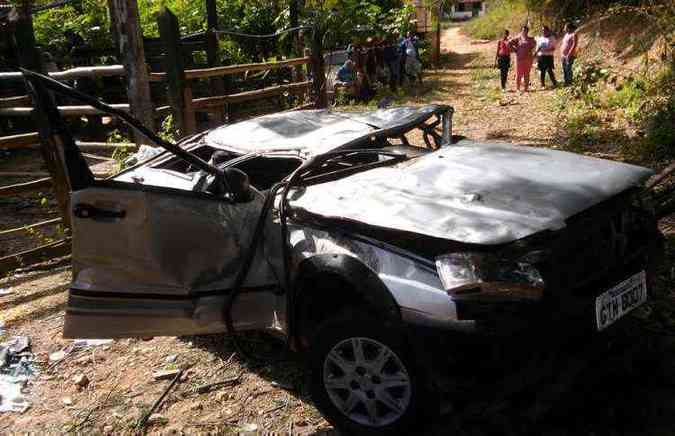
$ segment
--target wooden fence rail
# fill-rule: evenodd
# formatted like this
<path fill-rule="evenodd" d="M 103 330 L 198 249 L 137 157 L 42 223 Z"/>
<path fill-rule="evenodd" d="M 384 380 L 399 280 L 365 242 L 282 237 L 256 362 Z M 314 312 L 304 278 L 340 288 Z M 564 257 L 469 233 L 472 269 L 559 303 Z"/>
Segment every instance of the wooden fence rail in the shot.
<path fill-rule="evenodd" d="M 194 79 L 202 79 L 214 77 L 218 77 L 241 73 L 279 69 L 293 66 L 306 65 L 311 64 L 311 57 L 301 57 L 275 62 L 259 63 L 245 64 L 217 67 L 210 68 L 185 70 L 185 77 L 187 80 Z"/>
<path fill-rule="evenodd" d="M 34 192 L 44 188 L 51 188 L 52 184 L 51 178 L 41 178 L 33 181 L 21 183 L 0 187 L 0 198 L 5 197 L 15 196 L 20 194 L 24 194 L 28 192 Z"/>
<path fill-rule="evenodd" d="M 0 277 L 15 269 L 31 265 L 36 263 L 42 261 L 70 254 L 71 250 L 71 239 L 69 237 L 46 244 L 39 247 L 2 257 L 0 257 Z"/>
<path fill-rule="evenodd" d="M 204 110 L 209 108 L 223 106 L 224 104 L 237 103 L 268 97 L 281 95 L 287 92 L 294 94 L 301 94 L 305 93 L 311 89 L 312 81 L 300 82 L 273 86 L 261 89 L 226 95 L 192 99 L 192 108 L 195 110 Z"/>
<path fill-rule="evenodd" d="M 40 140 L 37 132 L 31 132 L 29 133 L 0 137 L 0 150 L 27 149 L 37 149 L 40 145 Z M 97 142 L 92 142 L 76 141 L 76 145 L 83 151 L 109 150 L 124 149 L 135 150 L 138 146 L 134 143 L 119 143 Z"/>
<path fill-rule="evenodd" d="M 299 96 L 297 110 L 316 106 L 301 97 L 314 91 L 317 107 L 325 107 L 325 90 L 323 86 L 323 63 L 320 43 L 313 41 L 311 56 L 299 57 L 276 61 L 224 66 L 217 66 L 218 34 L 212 30 L 204 34 L 181 37 L 176 17 L 164 7 L 158 17 L 160 40 L 156 51 L 164 56 L 164 72 L 148 72 L 138 26 L 134 29 L 130 23 L 135 20 L 123 20 L 129 28 L 123 28 L 120 20 L 127 11 L 121 5 L 121 0 L 109 0 L 116 23 L 116 36 L 122 38 L 131 35 L 140 41 L 124 42 L 134 53 L 122 53 L 120 59 L 125 65 L 87 66 L 46 73 L 53 79 L 62 81 L 82 78 L 127 77 L 127 97 L 131 104 L 121 103 L 109 105 L 119 110 L 130 111 L 148 127 L 152 127 L 152 113 L 159 115 L 172 111 L 183 136 L 191 135 L 197 131 L 196 112 L 208 112 L 210 121 L 219 123 L 229 119 L 229 104 L 290 95 Z M 22 227 L 0 231 L 0 237 L 60 223 L 69 228 L 69 211 L 65 178 L 60 167 L 55 167 L 56 145 L 49 140 L 43 145 L 37 132 L 0 137 L 0 150 L 41 149 L 50 172 L 0 172 L 0 177 L 37 177 L 32 181 L 0 186 L 0 198 L 20 195 L 45 189 L 54 189 L 63 217 L 30 224 Z M 285 83 L 237 93 L 225 88 L 222 78 L 231 75 L 263 71 L 278 70 L 284 68 L 291 69 L 292 83 Z M 69 254 L 71 249 L 70 237 L 35 248 L 0 258 L 0 274 L 53 257 Z M 19 64 L 31 70 L 40 71 L 39 54 L 35 46 L 30 15 L 21 15 L 14 28 L 15 39 L 22 42 L 19 52 Z M 35 111 L 28 94 L 0 98 L 0 117 L 31 117 Z M 156 107 L 150 102 L 148 81 L 166 84 L 170 105 Z M 63 117 L 102 115 L 102 111 L 87 105 L 68 105 L 57 107 Z M 183 66 L 183 56 L 205 48 L 206 48 L 209 68 L 189 69 Z M 81 150 L 112 150 L 124 148 L 136 149 L 137 145 L 128 143 L 75 142 Z M 195 80 L 209 80 L 210 96 L 193 98 L 192 88 Z M 22 72 L 0 72 L 0 83 L 23 81 Z M 211 6 L 209 29 L 217 29 L 217 17 L 214 0 L 206 0 Z M 315 80 L 305 80 L 303 66 L 312 71 Z M 110 174 L 94 173 L 99 178 Z M 138 84 L 144 81 L 144 85 L 138 90 Z M 304 51 L 300 49 L 295 51 L 296 55 Z M 142 137 L 134 142 L 145 141 Z"/>
<path fill-rule="evenodd" d="M 77 105 L 75 106 L 59 106 L 58 108 L 61 115 L 66 117 L 90 115 L 99 115 L 105 113 L 91 106 L 85 105 Z M 33 107 L 13 107 L 11 108 L 0 108 L 0 116 L 19 117 L 30 117 L 33 111 Z M 129 111 L 130 107 L 129 104 L 110 104 L 109 106 L 120 110 Z"/>

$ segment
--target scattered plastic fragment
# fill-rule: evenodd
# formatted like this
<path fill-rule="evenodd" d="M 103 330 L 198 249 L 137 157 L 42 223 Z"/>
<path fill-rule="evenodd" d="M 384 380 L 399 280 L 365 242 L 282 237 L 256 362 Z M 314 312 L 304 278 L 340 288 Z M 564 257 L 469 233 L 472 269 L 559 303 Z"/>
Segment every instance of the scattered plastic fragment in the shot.
<path fill-rule="evenodd" d="M 57 362 L 63 360 L 66 356 L 67 354 L 65 350 L 60 350 L 49 354 L 49 358 L 50 362 Z"/>
<path fill-rule="evenodd" d="M 155 380 L 172 379 L 181 371 L 177 369 L 175 370 L 164 370 L 154 371 L 153 374 L 153 379 Z"/>
<path fill-rule="evenodd" d="M 94 347 L 104 345 L 111 344 L 113 340 L 111 339 L 75 339 L 72 344 L 73 348 L 77 349 L 89 347 Z"/>
<path fill-rule="evenodd" d="M 5 296 L 13 293 L 13 291 L 8 288 L 0 288 L 0 296 Z"/>
<path fill-rule="evenodd" d="M 239 434 L 242 435 L 257 434 L 258 426 L 257 424 L 253 423 L 244 423 L 246 424 L 239 425 Z"/>
<path fill-rule="evenodd" d="M 0 344 L 0 412 L 16 412 L 23 413 L 32 405 L 24 398 L 23 391 L 28 381 L 35 377 L 38 373 L 33 362 L 33 356 L 30 350 L 30 339 L 26 336 L 15 336 Z"/>

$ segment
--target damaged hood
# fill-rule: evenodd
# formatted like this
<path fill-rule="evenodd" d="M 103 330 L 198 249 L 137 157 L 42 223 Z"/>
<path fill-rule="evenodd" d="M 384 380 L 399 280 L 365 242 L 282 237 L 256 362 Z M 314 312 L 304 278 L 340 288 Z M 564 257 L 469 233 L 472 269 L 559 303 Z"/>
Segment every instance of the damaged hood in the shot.
<path fill-rule="evenodd" d="M 546 230 L 555 230 L 565 227 L 566 219 L 640 183 L 654 173 L 647 168 L 548 149 L 500 144 L 476 144 L 464 142 L 402 163 L 396 166 L 374 169 L 335 181 L 299 189 L 291 197 L 291 206 L 321 216 L 352 221 L 466 243 L 492 245 L 510 242 Z"/>

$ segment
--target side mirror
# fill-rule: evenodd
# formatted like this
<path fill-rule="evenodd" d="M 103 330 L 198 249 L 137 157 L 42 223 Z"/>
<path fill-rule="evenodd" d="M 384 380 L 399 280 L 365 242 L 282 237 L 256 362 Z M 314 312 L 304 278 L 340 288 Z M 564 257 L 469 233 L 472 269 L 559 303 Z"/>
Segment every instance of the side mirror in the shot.
<path fill-rule="evenodd" d="M 226 181 L 230 188 L 233 199 L 237 203 L 244 203 L 250 201 L 253 197 L 253 196 L 248 175 L 244 172 L 236 168 L 228 168 L 224 169 Z"/>

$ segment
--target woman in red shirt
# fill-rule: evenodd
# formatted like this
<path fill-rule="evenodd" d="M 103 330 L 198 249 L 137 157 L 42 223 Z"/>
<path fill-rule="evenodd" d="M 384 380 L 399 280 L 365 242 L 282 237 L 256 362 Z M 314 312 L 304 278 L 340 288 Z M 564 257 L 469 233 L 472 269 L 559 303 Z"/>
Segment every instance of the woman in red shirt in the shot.
<path fill-rule="evenodd" d="M 495 60 L 496 66 L 499 68 L 501 77 L 501 85 L 502 91 L 506 91 L 506 84 L 511 63 L 511 52 L 509 34 L 509 30 L 504 30 L 503 38 L 498 41 L 497 50 Z"/>
<path fill-rule="evenodd" d="M 519 37 L 511 41 L 510 46 L 516 53 L 517 68 L 516 83 L 517 90 L 521 90 L 521 83 L 523 83 L 525 92 L 529 91 L 530 75 L 534 59 L 534 50 L 536 46 L 536 42 L 534 38 L 529 36 L 529 29 L 527 25 L 523 26 Z"/>

